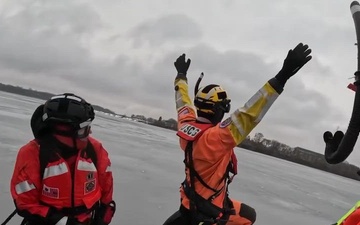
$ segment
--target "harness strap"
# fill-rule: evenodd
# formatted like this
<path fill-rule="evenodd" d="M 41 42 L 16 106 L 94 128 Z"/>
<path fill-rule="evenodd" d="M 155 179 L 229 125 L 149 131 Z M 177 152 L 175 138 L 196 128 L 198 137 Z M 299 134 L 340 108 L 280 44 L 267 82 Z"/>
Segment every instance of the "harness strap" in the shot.
<path fill-rule="evenodd" d="M 201 177 L 195 169 L 193 163 L 193 155 L 192 157 L 193 149 L 193 142 L 188 142 L 188 143 L 185 150 L 185 163 L 187 158 L 188 160 L 188 162 L 186 163 L 190 171 L 190 178 L 191 186 L 194 190 L 195 191 L 194 177 L 196 177 L 202 185 L 208 189 L 213 191 L 215 193 L 208 199 L 212 199 L 211 200 L 218 196 L 221 192 L 223 190 L 224 186 L 222 188 L 218 189 L 213 188 L 208 185 Z M 225 173 L 223 177 L 219 182 L 220 183 L 227 177 L 227 173 Z"/>
<path fill-rule="evenodd" d="M 188 142 L 185 151 L 185 163 L 188 159 L 186 165 L 189 169 L 190 185 L 188 185 L 186 179 L 182 184 L 185 194 L 189 197 L 190 203 L 190 212 L 199 212 L 203 215 L 208 215 L 200 219 L 205 224 L 215 224 L 213 223 L 219 224 L 221 221 L 224 214 L 228 212 L 226 204 L 224 208 L 220 208 L 211 203 L 214 198 L 218 196 L 226 185 L 226 184 L 218 190 L 211 187 L 207 184 L 205 182 L 200 176 L 195 169 L 193 163 L 193 159 L 192 155 L 193 151 L 193 145 L 192 147 L 193 142 Z M 207 199 L 203 198 L 203 197 L 196 193 L 195 186 L 195 176 L 202 185 L 210 190 L 214 191 L 214 194 Z M 199 217 L 195 216 L 192 220 L 198 221 Z M 223 176 L 220 182 L 224 180 L 228 176 Z"/>
<path fill-rule="evenodd" d="M 60 211 L 66 215 L 71 216 L 76 216 L 85 213 L 90 213 L 94 211 L 100 207 L 100 202 L 98 202 L 95 204 L 89 209 L 84 205 L 75 207 L 62 208 Z"/>

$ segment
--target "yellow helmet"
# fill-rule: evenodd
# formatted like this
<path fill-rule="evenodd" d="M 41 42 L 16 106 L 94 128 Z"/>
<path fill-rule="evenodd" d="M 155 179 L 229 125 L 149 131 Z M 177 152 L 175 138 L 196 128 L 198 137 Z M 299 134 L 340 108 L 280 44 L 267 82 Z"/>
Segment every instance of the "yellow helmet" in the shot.
<path fill-rule="evenodd" d="M 226 91 L 220 86 L 215 84 L 211 84 L 201 88 L 197 91 L 194 101 L 194 104 L 197 110 L 198 111 L 209 114 L 216 114 L 216 111 L 220 110 L 226 113 L 230 111 L 230 100 L 227 95 Z"/>
<path fill-rule="evenodd" d="M 228 113 L 230 110 L 230 104 L 231 100 L 229 99 L 225 90 L 219 85 L 215 84 L 211 84 L 206 86 L 199 89 L 199 85 L 204 75 L 202 72 L 196 83 L 194 91 L 195 96 L 194 100 L 194 104 L 197 110 L 197 115 L 204 118 L 208 119 L 211 123 L 215 125 L 219 123 L 223 118 L 225 113 Z"/>

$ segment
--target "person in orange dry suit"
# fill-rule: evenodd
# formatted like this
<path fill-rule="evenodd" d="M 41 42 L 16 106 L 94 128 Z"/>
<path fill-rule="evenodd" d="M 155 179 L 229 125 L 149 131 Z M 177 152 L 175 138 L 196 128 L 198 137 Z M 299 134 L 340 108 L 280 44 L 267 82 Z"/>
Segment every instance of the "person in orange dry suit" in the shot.
<path fill-rule="evenodd" d="M 187 73 L 191 60 L 185 60 L 185 54 L 181 55 L 174 64 L 177 70 L 177 75 L 174 81 L 176 106 L 178 117 L 178 134 L 180 141 L 180 145 L 185 154 L 185 179 L 180 188 L 181 203 L 179 210 L 167 219 L 164 225 L 205 225 L 216 224 L 239 225 L 249 225 L 254 223 L 256 219 L 255 209 L 244 203 L 228 198 L 228 186 L 237 172 L 237 160 L 233 148 L 240 144 L 261 120 L 282 91 L 286 81 L 311 59 L 311 49 L 306 45 L 300 43 L 293 49 L 289 51 L 281 69 L 277 75 L 269 81 L 246 102 L 244 106 L 237 109 L 226 119 L 222 121 L 224 114 L 230 112 L 230 100 L 226 92 L 220 85 L 212 84 L 198 89 L 202 76 L 199 79 L 195 87 L 195 98 L 193 104 L 188 93 Z"/>
<path fill-rule="evenodd" d="M 36 109 L 31 120 L 31 125 L 35 138 L 21 148 L 18 153 L 11 181 L 11 192 L 18 214 L 24 218 L 22 224 L 31 225 L 106 225 L 110 223 L 115 211 L 115 203 L 113 199 L 113 179 L 108 154 L 99 141 L 88 135 L 92 132 L 90 125 L 95 116 L 93 107 L 82 98 L 73 94 L 65 94 L 54 96 Z"/>

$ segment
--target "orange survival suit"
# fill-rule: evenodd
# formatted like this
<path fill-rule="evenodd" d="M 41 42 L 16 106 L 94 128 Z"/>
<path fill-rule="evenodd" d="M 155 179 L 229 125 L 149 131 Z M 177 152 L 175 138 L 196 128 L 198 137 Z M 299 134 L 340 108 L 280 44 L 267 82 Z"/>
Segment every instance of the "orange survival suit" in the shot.
<path fill-rule="evenodd" d="M 33 128 L 34 135 L 36 138 L 20 148 L 17 157 L 11 182 L 11 194 L 14 200 L 19 216 L 24 217 L 23 224 L 36 225 L 44 225 L 61 224 L 61 218 L 72 218 L 75 222 L 67 222 L 66 225 L 99 224 L 107 224 L 105 223 L 94 223 L 94 213 L 100 206 L 110 204 L 113 200 L 113 179 L 111 169 L 111 164 L 107 152 L 99 141 L 92 137 L 78 138 L 69 137 L 57 134 L 36 135 Z M 46 160 L 44 168 L 41 168 L 42 161 L 41 153 L 46 155 Z M 43 105 L 40 105 L 32 117 L 36 114 L 41 114 Z M 96 156 L 89 156 L 92 151 Z"/>
<path fill-rule="evenodd" d="M 204 221 L 208 217 L 208 225 L 217 222 L 220 224 L 235 225 L 249 225 L 254 223 L 256 219 L 256 214 L 253 208 L 243 203 L 229 198 L 227 186 L 232 177 L 230 177 L 230 172 L 236 174 L 236 157 L 233 148 L 240 144 L 261 120 L 283 89 L 276 79 L 270 79 L 244 106 L 239 108 L 226 119 L 222 122 L 214 126 L 204 118 L 197 117 L 195 109 L 188 93 L 188 87 L 186 77 L 178 75 L 175 81 L 175 90 L 176 106 L 178 114 L 178 133 L 181 148 L 185 153 L 186 177 L 180 188 L 181 202 L 180 210 L 168 219 L 164 224 L 179 224 L 171 222 L 177 219 L 175 214 L 181 214 L 183 218 L 190 217 L 185 214 L 191 214 L 193 204 L 196 209 L 196 217 L 200 215 L 199 221 Z M 183 219 L 182 223 L 186 223 L 190 224 L 190 219 Z M 189 191 L 189 187 L 193 186 L 193 192 Z M 195 219 L 191 216 L 191 223 Z"/>

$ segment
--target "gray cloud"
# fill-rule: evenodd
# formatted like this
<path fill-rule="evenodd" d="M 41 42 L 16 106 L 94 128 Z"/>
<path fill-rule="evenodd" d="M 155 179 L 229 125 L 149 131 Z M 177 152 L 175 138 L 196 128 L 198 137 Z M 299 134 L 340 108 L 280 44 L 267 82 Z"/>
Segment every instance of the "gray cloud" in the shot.
<path fill-rule="evenodd" d="M 12 69 L 22 72 L 23 74 L 30 73 L 34 75 L 47 74 L 50 76 L 55 75 L 66 77 L 77 76 L 77 68 L 86 68 L 92 61 L 89 50 L 85 47 L 81 40 L 83 36 L 90 35 L 97 29 L 101 29 L 101 22 L 96 13 L 87 5 L 76 3 L 76 1 L 63 1 L 61 5 L 54 4 L 44 1 L 31 1 L 15 14 L 8 16 L 3 13 L 0 22 L 0 28 L 2 31 L 0 34 L 0 63 L 3 68 Z"/>
<path fill-rule="evenodd" d="M 291 3 L 287 1 L 245 1 L 241 2 L 229 0 L 223 3 L 212 1 L 204 1 L 194 2 L 184 10 L 187 2 L 173 2 L 171 7 L 150 13 L 151 9 L 143 8 L 131 8 L 135 3 L 121 1 L 121 9 L 129 7 L 133 14 L 134 21 L 116 20 L 118 14 L 123 18 L 132 18 L 123 11 L 112 14 L 113 18 L 106 17 L 109 11 L 105 8 L 95 7 L 97 3 L 86 3 L 82 1 L 64 1 L 60 4 L 48 1 L 19 1 L 13 0 L 16 10 L 6 10 L 0 16 L 0 76 L 3 82 L 55 93 L 68 92 L 75 92 L 91 102 L 111 109 L 119 113 L 140 114 L 153 117 L 175 118 L 173 82 L 176 72 L 173 63 L 180 54 L 185 53 L 193 60 L 188 74 L 191 97 L 196 79 L 201 72 L 206 73 L 202 84 L 219 83 L 228 91 L 232 101 L 232 109 L 241 106 L 269 79 L 279 71 L 287 51 L 301 41 L 308 43 L 313 50 L 314 59 L 287 83 L 285 90 L 253 133 L 262 131 L 268 139 L 275 139 L 293 146 L 303 146 L 321 152 L 323 148 L 322 133 L 326 130 L 334 130 L 338 127 L 343 129 L 347 124 L 351 105 L 343 102 L 351 102 L 352 93 L 348 93 L 340 82 L 353 74 L 355 67 L 354 29 L 348 7 L 344 7 L 344 13 L 335 10 L 341 4 L 332 0 L 333 7 L 325 1 L 318 3 Z M 118 57 L 99 57 L 99 51 L 105 56 L 107 50 Z M 209 5 L 209 11 L 200 11 L 205 3 Z M 118 32 L 115 25 L 127 27 Z M 327 9 L 318 10 L 323 3 Z M 115 1 L 108 7 L 117 5 Z M 159 6 L 162 1 L 155 1 Z"/>
<path fill-rule="evenodd" d="M 202 31 L 199 25 L 186 15 L 179 14 L 175 15 L 169 15 L 158 18 L 158 19 L 145 22 L 133 28 L 129 35 L 134 41 L 134 47 L 140 47 L 147 42 L 151 45 L 155 45 L 156 46 L 165 44 L 166 42 L 190 40 L 199 39 L 202 37 Z"/>
<path fill-rule="evenodd" d="M 107 86 L 113 86 L 114 89 L 120 86 L 119 91 L 123 90 L 128 92 L 128 84 L 124 84 L 122 89 L 121 86 L 124 82 L 113 82 L 108 80 L 117 68 L 122 67 L 122 64 L 128 62 L 126 56 L 118 56 L 117 61 L 112 64 L 93 57 L 91 52 L 82 39 L 103 28 L 102 23 L 97 13 L 88 6 L 74 1 L 64 1 L 59 5 L 41 1 L 35 1 L 25 7 L 14 15 L 8 16 L 3 15 L 0 21 L 0 58 L 1 69 L 6 72 L 0 76 L 6 77 L 6 73 L 13 73 L 10 71 L 17 71 L 15 80 L 33 80 L 33 84 L 46 91 L 55 92 L 60 92 L 68 86 L 75 89 L 83 89 L 82 92 L 91 89 L 106 89 Z"/>

